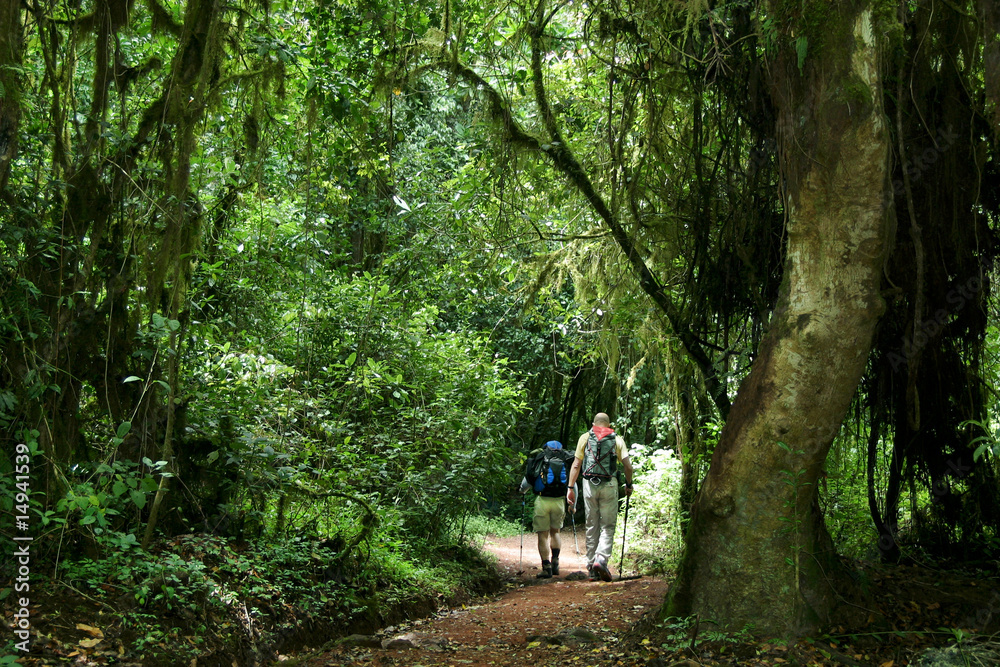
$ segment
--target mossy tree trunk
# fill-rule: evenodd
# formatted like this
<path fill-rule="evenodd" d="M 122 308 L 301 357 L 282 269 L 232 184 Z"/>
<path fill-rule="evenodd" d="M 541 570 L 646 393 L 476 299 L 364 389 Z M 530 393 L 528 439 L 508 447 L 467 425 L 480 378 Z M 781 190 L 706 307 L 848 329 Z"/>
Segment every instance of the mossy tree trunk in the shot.
<path fill-rule="evenodd" d="M 21 63 L 22 39 L 22 16 L 21 3 L 17 0 L 1 0 L 0 5 L 0 196 L 6 187 L 9 170 L 17 149 L 17 135 L 20 117 L 20 84 L 17 69 Z"/>
<path fill-rule="evenodd" d="M 235 46 L 221 19 L 233 8 L 214 0 L 193 0 L 185 5 L 183 26 L 168 18 L 154 21 L 154 33 L 176 40 L 176 53 L 167 69 L 155 58 L 140 74 L 163 89 L 156 98 L 133 94 L 125 76 L 117 37 L 132 29 L 132 4 L 121 0 L 99 0 L 91 13 L 56 19 L 47 3 L 28 5 L 0 0 L 0 191 L 13 157 L 19 113 L 17 76 L 23 42 L 36 45 L 45 74 L 40 80 L 40 100 L 46 100 L 52 182 L 63 184 L 44 205 L 21 196 L 13 185 L 2 195 L 14 203 L 4 223 L 20 230 L 26 249 L 16 272 L 29 279 L 36 293 L 27 307 L 9 310 L 11 327 L 25 333 L 3 341 L 10 383 L 20 394 L 19 424 L 39 431 L 39 448 L 46 453 L 46 491 L 53 503 L 63 495 L 70 465 L 91 459 L 90 444 L 82 430 L 81 401 L 90 391 L 116 425 L 130 421 L 128 434 L 115 455 L 137 461 L 145 457 L 170 460 L 183 452 L 170 441 L 175 380 L 165 400 L 157 380 L 164 376 L 161 359 L 176 363 L 176 343 L 195 253 L 200 248 L 203 207 L 190 185 L 191 169 L 207 112 L 222 99 L 222 90 L 253 82 L 263 72 L 223 67 L 226 46 Z M 158 341 L 138 336 L 157 315 L 171 322 L 169 351 Z M 147 107 L 133 116 L 120 112 L 141 100 Z M 105 128 L 115 128 L 122 140 L 109 141 Z M 132 374 L 149 382 L 122 382 Z M 147 198 L 156 206 L 136 205 Z M 71 131 L 75 118 L 82 131 Z"/>
<path fill-rule="evenodd" d="M 844 592 L 838 562 L 817 503 L 817 479 L 864 370 L 877 321 L 884 309 L 879 289 L 887 232 L 886 191 L 889 139 L 880 100 L 879 49 L 871 4 L 845 2 L 825 4 L 826 17 L 792 14 L 812 7 L 790 2 L 788 16 L 776 8 L 786 52 L 771 68 L 772 94 L 776 103 L 787 211 L 787 257 L 780 296 L 750 372 L 739 391 L 713 457 L 709 473 L 695 501 L 680 570 L 662 611 L 668 615 L 694 615 L 735 631 L 748 626 L 766 634 L 790 636 L 811 632 L 834 620 L 838 600 Z"/>

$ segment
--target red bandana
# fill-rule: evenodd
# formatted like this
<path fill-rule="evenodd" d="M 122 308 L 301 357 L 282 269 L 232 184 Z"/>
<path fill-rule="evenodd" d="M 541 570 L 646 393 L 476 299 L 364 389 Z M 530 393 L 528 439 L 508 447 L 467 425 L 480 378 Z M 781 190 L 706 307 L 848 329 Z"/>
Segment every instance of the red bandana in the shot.
<path fill-rule="evenodd" d="M 594 426 L 592 429 L 597 439 L 599 440 L 605 437 L 610 434 L 614 433 L 613 429 L 608 427 L 598 426 Z"/>

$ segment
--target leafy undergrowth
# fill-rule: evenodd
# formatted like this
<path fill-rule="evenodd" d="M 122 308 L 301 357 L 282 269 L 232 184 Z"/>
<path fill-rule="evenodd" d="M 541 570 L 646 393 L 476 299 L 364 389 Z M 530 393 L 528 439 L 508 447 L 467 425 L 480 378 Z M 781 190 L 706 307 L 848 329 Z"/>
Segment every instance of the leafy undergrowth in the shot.
<path fill-rule="evenodd" d="M 20 656 L 19 664 L 138 665 L 266 665 L 348 634 L 374 634 L 378 629 L 431 615 L 435 610 L 476 599 L 482 612 L 464 614 L 474 637 L 490 626 L 487 639 L 501 635 L 500 618 L 484 626 L 479 613 L 499 614 L 494 603 L 482 604 L 482 598 L 503 588 L 495 562 L 470 547 L 452 546 L 413 552 L 405 559 L 385 545 L 369 544 L 362 559 L 341 559 L 331 543 L 294 538 L 281 545 L 238 545 L 212 536 L 188 535 L 161 542 L 149 555 L 123 551 L 96 562 L 81 560 L 61 566 L 59 581 L 41 581 L 33 575 L 30 608 L 33 634 L 29 654 Z M 656 667 L 662 665 L 867 665 L 893 667 L 916 664 L 917 656 L 930 647 L 957 646 L 958 664 L 999 664 L 1000 646 L 995 635 L 1000 629 L 1000 588 L 993 576 L 921 568 L 858 565 L 856 573 L 871 599 L 852 626 L 832 628 L 829 635 L 787 643 L 753 636 L 751 627 L 736 633 L 715 632 L 709 623 L 686 619 L 655 620 L 654 611 L 611 644 L 580 650 L 524 644 L 524 605 L 510 607 L 508 636 L 520 635 L 503 646 L 467 646 L 485 664 L 498 664 L 520 652 L 532 653 L 532 665 L 583 664 Z M 536 624 L 550 603 L 555 628 L 565 621 L 568 596 L 579 595 L 578 607 L 603 595 L 623 610 L 649 608 L 653 603 L 599 584 L 571 583 L 531 588 L 531 619 Z M 366 653 L 366 664 L 411 664 L 412 654 Z M 424 664 L 448 664 L 452 654 L 435 655 Z M 13 616 L 13 596 L 7 596 L 4 609 L 9 626 Z M 524 566 L 512 545 L 509 566 Z M 539 591 L 558 592 L 549 601 Z M 531 569 L 520 576 L 534 581 Z M 489 660 L 492 650 L 500 662 Z"/>
<path fill-rule="evenodd" d="M 185 535 L 162 542 L 149 552 L 118 552 L 98 562 L 83 560 L 62 563 L 58 580 L 42 581 L 42 575 L 32 575 L 30 614 L 32 634 L 28 653 L 17 653 L 11 640 L 5 648 L 0 665 L 18 656 L 20 665 L 44 665 L 70 662 L 85 665 L 251 665 L 272 663 L 280 653 L 354 632 L 371 632 L 380 627 L 429 614 L 436 608 L 497 590 L 502 584 L 493 564 L 472 548 L 456 545 L 416 550 L 406 558 L 379 545 L 372 545 L 362 554 L 340 559 L 335 544 L 296 537 L 278 545 L 239 545 L 211 535 Z M 4 611 L 9 627 L 14 613 L 14 595 L 4 600 Z"/>

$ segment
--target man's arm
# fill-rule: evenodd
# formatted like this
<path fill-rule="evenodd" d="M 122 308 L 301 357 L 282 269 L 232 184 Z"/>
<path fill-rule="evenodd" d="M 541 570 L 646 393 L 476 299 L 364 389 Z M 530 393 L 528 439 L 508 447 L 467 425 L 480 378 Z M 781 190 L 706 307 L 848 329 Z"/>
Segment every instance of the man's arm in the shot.
<path fill-rule="evenodd" d="M 568 480 L 568 486 L 571 488 L 575 487 L 576 482 L 579 476 L 579 472 L 581 468 L 582 462 L 581 458 L 574 458 L 574 461 L 571 467 Z"/>
<path fill-rule="evenodd" d="M 631 495 L 633 488 L 633 468 L 629 457 L 626 456 L 622 461 L 622 465 L 625 475 L 625 490 L 626 496 Z"/>
<path fill-rule="evenodd" d="M 617 454 L 625 476 L 625 484 L 626 496 L 631 494 L 633 487 L 633 468 L 630 460 L 628 448 L 623 438 L 617 436 Z"/>
<path fill-rule="evenodd" d="M 578 478 L 582 463 L 582 459 L 578 458 L 575 458 L 569 474 L 567 493 L 567 502 L 575 508 L 575 486 Z"/>

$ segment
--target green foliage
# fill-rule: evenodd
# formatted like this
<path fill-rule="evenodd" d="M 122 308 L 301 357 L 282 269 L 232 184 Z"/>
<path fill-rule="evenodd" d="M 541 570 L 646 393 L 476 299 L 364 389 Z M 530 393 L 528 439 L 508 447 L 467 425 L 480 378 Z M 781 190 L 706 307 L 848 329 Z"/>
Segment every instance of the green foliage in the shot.
<path fill-rule="evenodd" d="M 681 618 L 679 617 L 666 617 L 657 626 L 661 633 L 659 638 L 662 642 L 661 646 L 670 650 L 679 650 L 690 646 L 693 642 L 692 632 L 694 619 L 690 617 Z"/>
<path fill-rule="evenodd" d="M 689 650 L 694 651 L 699 643 L 710 642 L 734 645 L 753 641 L 752 632 L 752 627 L 745 627 L 737 632 L 727 632 L 707 629 L 715 625 L 714 621 L 692 617 L 666 617 L 656 625 L 657 631 L 657 637 L 661 643 L 661 647 L 671 651 Z M 701 627 L 702 622 L 706 624 L 706 628 Z"/>
<path fill-rule="evenodd" d="M 975 446 L 973 453 L 973 459 L 977 461 L 989 455 L 996 456 L 1000 455 L 1000 427 L 997 427 L 991 431 L 990 425 L 987 423 L 973 420 L 967 420 L 959 425 L 960 430 L 971 426 L 979 430 L 982 434 L 970 440 L 969 446 Z"/>
<path fill-rule="evenodd" d="M 10 456 L 4 456 L 0 461 L 0 510 L 12 517 L 27 517 L 22 520 L 29 529 L 34 530 L 37 523 L 46 526 L 54 522 L 58 524 L 59 520 L 45 504 L 45 491 L 35 482 L 38 470 L 44 462 L 44 453 L 39 447 L 38 439 L 39 433 L 35 430 L 23 430 L 14 434 L 17 444 L 11 448 Z M 11 529 L 15 526 L 12 520 L 10 527 L 0 535 L 0 544 L 12 554 L 16 547 Z M 14 559 L 7 559 L 5 567 L 11 568 L 7 574 L 13 575 Z"/>
<path fill-rule="evenodd" d="M 823 509 L 827 527 L 839 553 L 852 558 L 870 558 L 877 547 L 875 543 L 877 536 L 871 525 L 871 519 L 867 502 L 867 492 L 864 471 L 864 444 L 844 432 L 835 442 L 828 457 L 826 467 L 818 482 L 819 501 Z"/>
<path fill-rule="evenodd" d="M 782 469 L 778 471 L 782 478 L 783 483 L 788 486 L 790 492 L 783 503 L 786 509 L 786 514 L 778 519 L 787 525 L 781 530 L 792 537 L 792 541 L 789 547 L 790 553 L 785 558 L 785 562 L 793 568 L 792 581 L 797 592 L 800 580 L 801 559 L 803 550 L 800 542 L 803 520 L 800 510 L 803 486 L 811 486 L 812 482 L 805 482 L 801 479 L 805 473 L 805 469 L 800 468 L 796 470 Z M 799 458 L 804 454 L 804 450 L 793 450 L 791 446 L 779 440 L 776 445 L 788 455 L 790 459 Z"/>
<path fill-rule="evenodd" d="M 871 516 L 867 505 L 864 479 L 853 476 L 839 474 L 830 476 L 821 486 L 820 501 L 823 507 L 826 524 L 839 553 L 848 558 L 871 558 L 877 551 L 877 536 L 871 526 Z"/>
<path fill-rule="evenodd" d="M 298 493 L 303 487 L 321 496 L 325 488 L 351 489 L 378 502 L 404 507 L 401 518 L 415 536 L 434 537 L 507 489 L 513 460 L 502 439 L 522 406 L 518 384 L 502 359 L 492 354 L 486 338 L 473 332 L 443 330 L 440 312 L 418 289 L 392 290 L 387 280 L 367 273 L 348 279 L 331 279 L 313 304 L 289 303 L 289 309 L 274 311 L 288 332 L 277 356 L 238 350 L 229 344 L 211 346 L 189 384 L 198 400 L 186 408 L 187 429 L 207 437 L 219 427 L 220 413 L 243 426 L 223 457 L 221 448 L 205 462 L 209 466 L 233 465 L 258 493 L 246 496 L 258 511 L 264 508 L 260 488 L 279 494 Z"/>
<path fill-rule="evenodd" d="M 503 518 L 481 514 L 477 514 L 467 518 L 458 530 L 453 530 L 452 539 L 461 540 L 467 537 L 473 540 L 487 536 L 508 537 L 515 537 L 523 532 L 523 525 Z"/>
<path fill-rule="evenodd" d="M 563 136 L 615 216 L 624 222 L 663 291 L 686 315 L 682 325 L 718 354 L 700 368 L 683 357 L 677 327 L 653 306 L 591 204 L 554 169 L 526 56 L 526 16 L 514 5 L 453 7 L 462 20 L 446 27 L 438 5 L 383 2 L 263 7 L 242 1 L 218 6 L 199 82 L 182 82 L 185 45 L 141 4 L 113 31 L 115 85 L 102 91 L 98 43 L 73 33 L 87 7 L 38 6 L 45 20 L 29 22 L 21 73 L 35 84 L 25 91 L 17 157 L 0 214 L 0 433 L 46 424 L 29 438 L 35 482 L 26 504 L 40 529 L 38 547 L 82 546 L 99 561 L 67 561 L 59 576 L 96 590 L 102 581 L 136 588 L 134 629 L 158 613 L 231 612 L 239 599 L 264 612 L 294 595 L 303 607 L 347 622 L 385 602 L 450 586 L 461 573 L 423 566 L 424 557 L 467 537 L 513 529 L 481 513 L 506 514 L 522 451 L 583 425 L 594 402 L 607 406 L 636 440 L 683 448 L 694 488 L 716 444 L 722 419 L 704 399 L 706 371 L 734 387 L 747 371 L 776 292 L 785 236 L 770 134 L 774 122 L 765 103 L 751 113 L 731 102 L 746 92 L 707 85 L 733 66 L 744 81 L 760 81 L 756 57 L 790 47 L 800 71 L 815 58 L 822 42 L 804 34 L 787 43 L 784 25 L 758 8 L 725 6 L 675 25 L 629 9 L 602 7 L 600 22 L 573 4 L 560 6 L 546 27 L 543 81 Z M 666 450 L 642 446 L 632 451 L 637 467 L 627 551 L 642 570 L 671 568 L 680 546 L 679 461 Z M 840 545 L 857 554 L 867 537 L 861 476 L 844 473 L 825 500 Z M 503 135 L 482 90 L 431 60 L 447 56 L 480 72 L 545 150 L 532 152 Z M 151 556 L 132 548 L 149 520 L 152 495 L 163 478 L 174 481 L 163 535 L 208 534 L 171 543 L 185 553 Z M 180 621 L 139 638 L 147 648 L 176 639 Z M 2 475 L 0 503 L 8 512 L 19 500 L 10 475 Z M 676 31 L 690 38 L 692 60 L 678 64 Z M 705 51 L 697 33 L 717 36 L 732 52 Z M 165 7 L 179 26 L 195 4 Z M 318 582 L 318 564 L 340 570 L 339 580 Z M 730 28 L 757 20 L 760 35 L 738 35 Z M 980 461 L 996 440 L 974 439 Z M 317 545 L 339 540 L 335 553 Z"/>
<path fill-rule="evenodd" d="M 150 553 L 109 551 L 98 560 L 69 556 L 61 560 L 57 579 L 98 602 L 126 609 L 122 616 L 123 636 L 134 637 L 128 648 L 131 658 L 161 659 L 181 656 L 187 663 L 200 649 L 176 639 L 193 635 L 231 646 L 264 650 L 295 633 L 303 622 L 335 632 L 355 622 L 369 623 L 385 614 L 401 613 L 417 600 L 448 599 L 460 591 L 477 590 L 487 576 L 488 564 L 471 549 L 445 540 L 428 550 L 414 541 L 399 538 L 399 528 L 390 521 L 374 533 L 365 555 L 345 553 L 342 541 L 295 536 L 288 539 L 240 544 L 205 535 L 188 535 L 159 544 Z M 247 626 L 247 613 L 253 620 L 253 628 Z"/>
<path fill-rule="evenodd" d="M 630 452 L 635 474 L 633 492 L 630 498 L 629 521 L 626 537 L 626 555 L 639 571 L 662 573 L 671 571 L 679 558 L 682 545 L 681 516 L 684 509 L 678 505 L 681 477 L 681 463 L 672 450 L 633 445 Z"/>
<path fill-rule="evenodd" d="M 171 476 L 163 471 L 166 461 L 153 462 L 146 458 L 142 464 L 124 460 L 117 460 L 108 464 L 102 463 L 95 466 L 80 465 L 74 471 L 75 482 L 63 497 L 55 504 L 55 512 L 62 515 L 58 522 L 76 526 L 96 543 L 112 549 L 126 549 L 137 544 L 134 532 L 126 532 L 133 523 L 135 514 L 143 509 L 158 487 L 158 476 Z M 43 516 L 43 526 L 49 522 Z M 119 428 L 119 433 L 126 429 Z"/>

